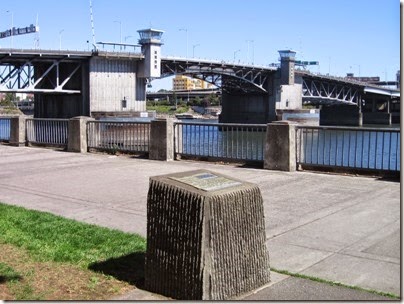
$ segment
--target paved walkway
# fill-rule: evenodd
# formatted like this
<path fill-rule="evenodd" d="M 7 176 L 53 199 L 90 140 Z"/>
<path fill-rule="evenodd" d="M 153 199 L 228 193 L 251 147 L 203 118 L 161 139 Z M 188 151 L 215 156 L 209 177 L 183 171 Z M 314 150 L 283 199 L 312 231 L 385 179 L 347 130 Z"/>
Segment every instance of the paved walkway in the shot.
<path fill-rule="evenodd" d="M 200 162 L 189 162 L 183 161 L 163 162 L 100 154 L 80 154 L 55 151 L 48 149 L 0 145 L 0 201 L 6 203 L 49 212 L 81 221 L 146 235 L 146 205 L 149 177 L 163 174 L 204 168 L 258 184 L 263 194 L 266 220 L 267 243 L 273 268 L 339 282 L 349 285 L 400 295 L 400 183 L 368 177 L 360 177 L 303 172 L 279 172 Z M 384 298 L 369 293 L 282 275 L 272 272 L 272 284 L 253 294 L 244 296 L 243 299 L 288 300 L 367 300 Z M 135 288 L 134 291 L 120 299 L 161 299 L 165 298 Z"/>

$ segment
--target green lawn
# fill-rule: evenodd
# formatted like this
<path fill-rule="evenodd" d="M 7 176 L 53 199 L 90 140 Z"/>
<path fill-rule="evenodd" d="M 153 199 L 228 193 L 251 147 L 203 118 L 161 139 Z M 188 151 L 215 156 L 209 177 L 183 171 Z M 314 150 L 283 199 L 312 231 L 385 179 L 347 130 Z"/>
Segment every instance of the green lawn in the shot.
<path fill-rule="evenodd" d="M 74 221 L 47 213 L 25 209 L 0 203 L 0 299 L 11 300 L 105 300 L 133 289 L 133 285 L 140 287 L 144 280 L 144 257 L 146 246 L 146 240 L 141 236 Z"/>
<path fill-rule="evenodd" d="M 25 249 L 32 255 L 43 261 L 68 262 L 86 267 L 92 263 L 99 262 L 105 260 L 139 252 L 144 252 L 146 248 L 146 243 L 145 239 L 137 235 L 78 222 L 50 214 L 7 205 L 0 203 L 0 242 L 14 245 Z"/>

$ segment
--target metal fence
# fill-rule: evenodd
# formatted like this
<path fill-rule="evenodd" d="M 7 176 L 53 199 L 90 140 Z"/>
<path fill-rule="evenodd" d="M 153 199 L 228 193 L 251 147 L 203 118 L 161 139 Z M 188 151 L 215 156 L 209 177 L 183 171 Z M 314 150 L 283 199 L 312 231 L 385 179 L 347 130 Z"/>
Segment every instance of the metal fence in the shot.
<path fill-rule="evenodd" d="M 361 169 L 371 170 L 394 171 L 400 171 L 400 129 L 388 128 L 363 128 L 335 127 L 320 127 L 298 126 L 296 134 L 296 142 L 297 164 L 314 166 Z"/>
<path fill-rule="evenodd" d="M 95 121 L 89 121 L 87 124 L 87 144 L 89 149 L 93 149 L 109 151 L 136 152 L 146 153 L 149 152 L 150 132 L 150 122 L 117 122 Z"/>
<path fill-rule="evenodd" d="M 67 147 L 68 139 L 68 119 L 26 119 L 26 128 L 27 144 L 42 144 Z"/>
<path fill-rule="evenodd" d="M 246 124 L 229 124 L 207 123 L 177 122 L 174 124 L 175 132 L 175 151 L 176 155 L 197 157 L 204 157 L 228 160 L 247 161 L 263 161 L 267 125 L 263 124 L 258 125 Z"/>
<path fill-rule="evenodd" d="M 9 117 L 0 117 L 0 141 L 8 142 L 10 139 L 10 128 L 11 118 Z"/>

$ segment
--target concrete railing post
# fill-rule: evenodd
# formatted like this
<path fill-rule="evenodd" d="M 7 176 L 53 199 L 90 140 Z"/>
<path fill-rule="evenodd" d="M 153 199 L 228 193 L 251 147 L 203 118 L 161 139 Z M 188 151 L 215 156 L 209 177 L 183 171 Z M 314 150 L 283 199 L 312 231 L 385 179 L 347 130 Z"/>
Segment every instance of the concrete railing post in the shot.
<path fill-rule="evenodd" d="M 17 117 L 12 117 L 10 121 L 10 139 L 9 141 L 10 145 L 17 146 L 24 146 L 26 143 L 26 117 L 22 115 Z"/>
<path fill-rule="evenodd" d="M 266 140 L 264 154 L 264 168 L 269 170 L 292 171 L 296 170 L 296 137 L 295 123 L 286 121 L 279 121 L 281 122 L 270 123 L 267 125 Z"/>
<path fill-rule="evenodd" d="M 167 161 L 174 160 L 174 128 L 173 119 L 157 119 L 151 121 L 150 142 L 149 159 L 154 160 L 160 160 Z"/>
<path fill-rule="evenodd" d="M 72 152 L 87 153 L 87 121 L 92 120 L 92 118 L 83 116 L 77 116 L 79 117 L 74 117 L 69 120 L 68 127 L 68 151 Z"/>

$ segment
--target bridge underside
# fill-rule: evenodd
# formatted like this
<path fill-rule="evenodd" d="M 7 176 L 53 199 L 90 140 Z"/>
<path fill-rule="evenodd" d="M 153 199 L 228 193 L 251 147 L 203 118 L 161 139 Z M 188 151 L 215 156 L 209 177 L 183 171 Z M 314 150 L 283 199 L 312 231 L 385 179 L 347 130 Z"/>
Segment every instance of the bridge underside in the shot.
<path fill-rule="evenodd" d="M 11 54 L 2 54 L 0 58 L 0 92 L 9 93 L 21 93 L 34 94 L 35 107 L 34 116 L 44 118 L 64 118 L 83 115 L 88 115 L 88 65 L 82 56 L 69 56 L 55 53 L 44 56 L 39 53 L 31 54 L 21 53 L 13 53 Z"/>
<path fill-rule="evenodd" d="M 179 74 L 202 80 L 221 88 L 222 92 L 225 92 L 233 94 L 238 93 L 242 94 L 249 93 L 253 94 L 258 93 L 264 94 L 268 92 L 265 86 L 268 80 L 276 71 L 276 69 L 267 69 L 251 66 L 251 67 L 223 62 L 190 61 L 184 60 L 172 60 L 162 59 L 162 66 L 161 71 L 162 77 L 165 77 Z"/>
<path fill-rule="evenodd" d="M 320 78 L 318 79 L 310 77 L 302 77 L 302 99 L 304 104 L 323 105 L 343 104 L 354 105 L 359 105 L 361 102 L 361 91 L 362 93 L 361 87 L 353 85 L 347 83 L 337 82 L 331 82 Z"/>

